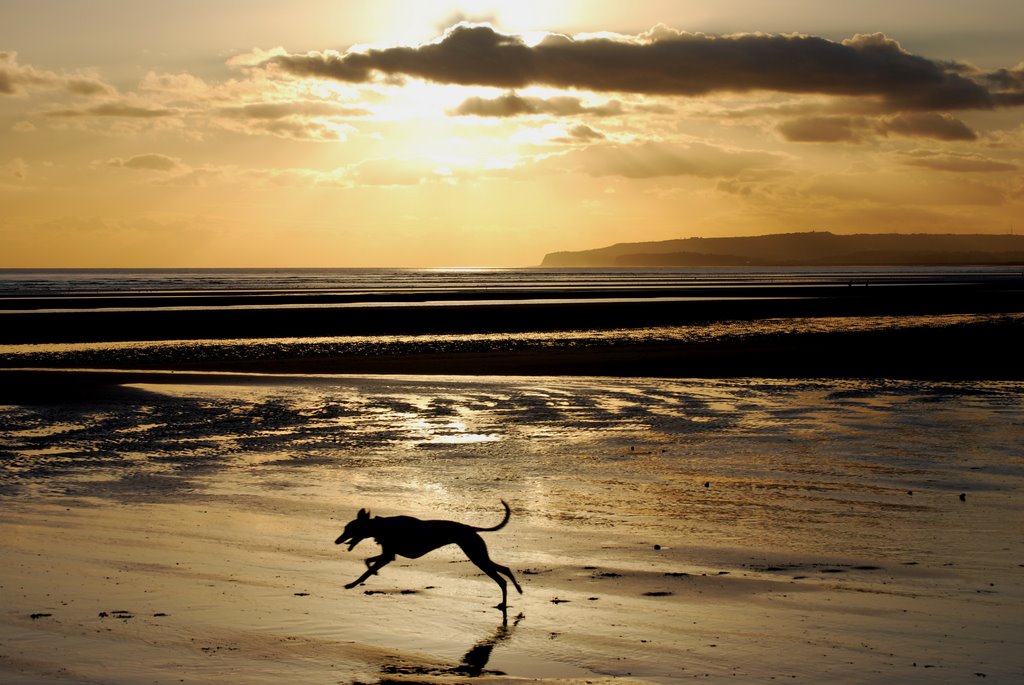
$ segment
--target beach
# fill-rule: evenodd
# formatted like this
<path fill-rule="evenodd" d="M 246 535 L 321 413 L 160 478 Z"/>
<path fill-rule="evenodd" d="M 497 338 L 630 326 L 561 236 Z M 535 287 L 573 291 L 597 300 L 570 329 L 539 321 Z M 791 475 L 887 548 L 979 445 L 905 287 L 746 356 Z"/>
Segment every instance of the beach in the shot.
<path fill-rule="evenodd" d="M 0 685 L 769 685 L 1024 685 L 1024 1 L 906 3 L 493 1 L 111 2 L 0 0 Z"/>
<path fill-rule="evenodd" d="M 373 683 L 796 682 L 1018 683 L 1022 675 L 1024 431 L 1019 284 L 1011 278 L 860 285 L 836 282 L 672 284 L 658 271 L 630 292 L 616 273 L 579 288 L 555 279 L 523 292 L 475 284 L 366 292 L 364 283 L 329 294 L 289 290 L 267 311 L 262 293 L 153 292 L 142 296 L 103 289 L 8 296 L 0 352 L 0 592 L 0 680 L 6 683 Z M 399 558 L 357 588 L 344 589 L 381 549 L 369 539 L 351 551 L 333 541 L 360 510 L 491 527 L 501 520 L 503 499 L 513 511 L 507 527 L 483 535 L 493 559 L 510 568 L 524 589 L 502 614 L 499 588 L 451 545 L 416 559 Z"/>
<path fill-rule="evenodd" d="M 4 617 L 0 632 L 0 673 L 11 683 L 264 682 L 673 682 L 698 678 L 712 682 L 965 682 L 1017 682 L 1022 672 L 1022 542 L 1021 387 L 1015 382 L 676 380 L 579 377 L 308 376 L 62 371 L 25 373 L 78 385 L 79 395 L 3 405 L 5 461 L 2 522 Z M 350 553 L 332 541 L 359 509 L 493 526 L 501 517 L 500 498 L 513 507 L 508 527 L 485 535 L 492 557 L 511 568 L 523 586 L 502 622 L 497 587 L 449 547 L 415 560 L 400 559 L 354 590 L 344 589 L 378 548 L 367 540 Z"/>

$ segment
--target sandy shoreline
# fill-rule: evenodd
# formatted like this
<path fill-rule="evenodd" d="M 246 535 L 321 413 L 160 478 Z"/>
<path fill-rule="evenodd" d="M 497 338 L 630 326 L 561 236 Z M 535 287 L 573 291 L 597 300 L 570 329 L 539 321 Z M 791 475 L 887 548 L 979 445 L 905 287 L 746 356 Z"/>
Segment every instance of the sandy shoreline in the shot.
<path fill-rule="evenodd" d="M 978 592 L 1005 592 L 1006 576 L 977 577 L 909 559 L 880 567 L 877 560 L 779 556 L 773 559 L 747 549 L 696 549 L 668 544 L 656 553 L 650 541 L 576 530 L 571 548 L 552 538 L 552 531 L 520 522 L 513 536 L 489 536 L 493 555 L 513 565 L 526 592 L 515 597 L 507 623 L 491 607 L 496 588 L 446 549 L 416 562 L 396 563 L 367 587 L 347 592 L 340 584 L 359 573 L 366 549 L 346 555 L 324 541 L 323 523 L 356 504 L 347 497 L 330 512 L 279 497 L 244 502 L 202 496 L 190 504 L 126 504 L 114 508 L 87 501 L 16 506 L 4 512 L 6 608 L 0 631 L 0 672 L 9 683 L 272 682 L 464 682 L 469 675 L 481 682 L 676 682 L 696 677 L 713 682 L 760 682 L 777 679 L 844 682 L 958 682 L 985 676 L 987 682 L 1012 682 L 1021 664 L 1009 658 L 1018 640 L 1002 633 L 1016 620 L 1004 594 L 986 597 Z M 972 626 L 958 635 L 949 616 L 956 613 L 959 627 Z M 55 549 L 54 537 L 75 538 Z"/>
<path fill-rule="evenodd" d="M 695 678 L 717 682 L 1017 682 L 1024 671 L 1020 601 L 1024 601 L 1019 530 L 1022 484 L 1019 460 L 1019 384 L 921 384 L 892 382 L 662 381 L 566 378 L 316 377 L 32 371 L 22 386 L 79 388 L 77 396 L 40 392 L 4 414 L 7 428 L 0 528 L 4 605 L 0 621 L 0 677 L 10 683 L 457 682 L 678 682 Z M 502 624 L 495 585 L 450 550 L 396 563 L 355 591 L 342 588 L 378 548 L 367 541 L 350 553 L 331 544 L 338 531 L 359 508 L 492 525 L 500 516 L 499 498 L 508 499 L 515 513 L 507 529 L 486 536 L 493 557 L 513 568 L 525 589 Z"/>

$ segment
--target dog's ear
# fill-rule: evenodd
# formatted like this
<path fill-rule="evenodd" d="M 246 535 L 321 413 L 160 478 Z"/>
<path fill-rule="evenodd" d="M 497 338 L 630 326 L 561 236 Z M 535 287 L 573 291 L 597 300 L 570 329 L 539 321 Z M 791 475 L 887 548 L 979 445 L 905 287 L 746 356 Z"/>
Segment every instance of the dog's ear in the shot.
<path fill-rule="evenodd" d="M 357 519 L 367 519 L 370 517 L 370 513 L 367 509 L 363 508 L 358 512 Z"/>

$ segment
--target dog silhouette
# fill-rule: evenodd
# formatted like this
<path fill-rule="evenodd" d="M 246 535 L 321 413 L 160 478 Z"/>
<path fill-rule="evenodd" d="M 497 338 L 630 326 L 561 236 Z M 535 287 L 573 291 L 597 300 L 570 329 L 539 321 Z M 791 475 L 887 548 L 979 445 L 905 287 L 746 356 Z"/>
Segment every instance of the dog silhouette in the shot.
<path fill-rule="evenodd" d="M 504 612 L 507 608 L 507 584 L 502 574 L 509 579 L 521 595 L 522 589 L 509 568 L 496 563 L 490 558 L 486 544 L 478 533 L 497 531 L 507 524 L 511 515 L 510 506 L 501 499 L 505 512 L 503 520 L 497 525 L 490 527 L 476 527 L 455 521 L 443 520 L 422 520 L 411 516 L 372 517 L 368 509 L 361 509 L 355 518 L 346 525 L 341 535 L 335 540 L 335 544 L 348 543 L 349 552 L 364 539 L 373 538 L 382 548 L 382 554 L 364 560 L 368 569 L 357 579 L 345 585 L 348 590 L 361 584 L 398 556 L 418 558 L 436 549 L 451 544 L 458 545 L 470 561 L 500 586 L 502 594 L 501 604 L 495 606 Z"/>

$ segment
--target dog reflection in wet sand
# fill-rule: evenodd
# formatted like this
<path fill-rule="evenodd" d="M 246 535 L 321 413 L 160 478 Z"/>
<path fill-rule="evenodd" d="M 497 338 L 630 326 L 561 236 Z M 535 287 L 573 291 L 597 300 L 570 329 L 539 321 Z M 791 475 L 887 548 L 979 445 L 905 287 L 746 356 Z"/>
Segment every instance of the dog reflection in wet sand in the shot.
<path fill-rule="evenodd" d="M 502 594 L 501 603 L 496 607 L 504 612 L 507 608 L 507 584 L 502 575 L 508 578 L 521 595 L 522 590 L 509 568 L 498 564 L 491 560 L 485 543 L 478 533 L 501 530 L 508 522 L 511 515 L 509 505 L 502 499 L 506 514 L 500 524 L 487 528 L 470 526 L 459 522 L 444 520 L 423 520 L 408 516 L 371 517 L 369 510 L 361 509 L 356 518 L 347 524 L 335 544 L 349 543 L 349 552 L 364 539 L 373 538 L 382 548 L 382 554 L 365 560 L 367 570 L 359 578 L 345 585 L 349 590 L 361 584 L 398 556 L 418 558 L 431 551 L 450 544 L 457 544 L 472 562 L 500 586 Z"/>

